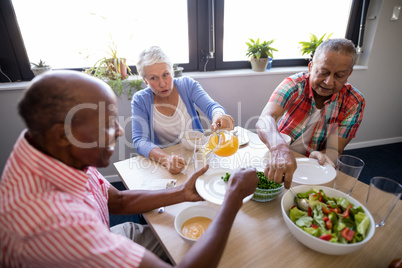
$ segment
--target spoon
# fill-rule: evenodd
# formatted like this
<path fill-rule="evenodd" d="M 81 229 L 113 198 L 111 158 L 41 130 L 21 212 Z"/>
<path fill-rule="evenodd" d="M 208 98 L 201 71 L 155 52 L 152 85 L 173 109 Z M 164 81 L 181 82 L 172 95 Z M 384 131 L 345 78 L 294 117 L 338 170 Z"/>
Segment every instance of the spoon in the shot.
<path fill-rule="evenodd" d="M 297 207 L 302 210 L 304 211 L 308 211 L 308 207 L 309 207 L 307 200 L 304 198 L 299 198 L 295 191 L 292 188 L 288 189 L 292 191 L 292 192 L 295 196 L 297 200 Z"/>
<path fill-rule="evenodd" d="M 166 190 L 168 188 L 175 187 L 176 183 L 176 181 L 172 181 L 174 180 L 167 182 L 166 186 Z M 165 207 L 161 207 L 158 209 L 158 213 L 163 213 L 165 211 Z"/>

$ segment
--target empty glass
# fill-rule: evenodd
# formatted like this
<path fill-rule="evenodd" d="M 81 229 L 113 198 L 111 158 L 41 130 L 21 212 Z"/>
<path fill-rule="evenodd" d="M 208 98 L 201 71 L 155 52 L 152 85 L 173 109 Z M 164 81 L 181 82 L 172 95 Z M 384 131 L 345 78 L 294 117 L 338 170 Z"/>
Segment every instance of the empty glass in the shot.
<path fill-rule="evenodd" d="M 195 131 L 190 130 L 183 132 L 180 137 L 180 151 L 181 155 L 188 165 L 192 164 L 194 152 L 197 151 L 197 146 L 202 135 L 202 133 L 198 131 Z"/>
<path fill-rule="evenodd" d="M 370 180 L 370 185 L 366 201 L 366 207 L 370 212 L 374 219 L 377 228 L 378 227 L 383 226 L 397 203 L 401 196 L 402 190 L 402 185 L 399 183 L 391 179 L 383 177 L 375 177 Z"/>
<path fill-rule="evenodd" d="M 351 194 L 361 172 L 365 164 L 364 161 L 357 157 L 350 155 L 341 155 L 338 159 L 336 168 L 337 176 L 334 182 L 334 188 L 343 192 L 348 195 L 352 195 Z M 341 177 L 343 176 L 338 172 L 341 172 L 349 176 L 347 179 Z"/>

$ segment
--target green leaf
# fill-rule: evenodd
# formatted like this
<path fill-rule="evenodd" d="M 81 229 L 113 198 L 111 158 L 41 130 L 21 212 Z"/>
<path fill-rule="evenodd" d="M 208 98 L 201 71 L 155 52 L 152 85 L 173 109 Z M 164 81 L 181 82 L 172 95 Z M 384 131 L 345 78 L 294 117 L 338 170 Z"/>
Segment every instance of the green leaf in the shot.
<path fill-rule="evenodd" d="M 274 41 L 275 40 L 264 41 L 260 43 L 260 39 L 258 38 L 255 42 L 254 39 L 249 39 L 250 42 L 245 42 L 248 48 L 247 51 L 246 56 L 253 58 L 259 59 L 260 58 L 269 58 L 269 57 L 273 58 L 273 51 L 279 51 L 275 48 L 271 47 L 271 45 Z"/>
<path fill-rule="evenodd" d="M 323 41 L 326 34 L 326 32 L 322 37 L 318 39 L 318 38 L 316 35 L 312 34 L 310 34 L 310 41 L 303 41 L 297 42 L 302 45 L 300 49 L 302 53 L 302 55 L 306 55 L 305 54 L 312 56 L 310 57 L 312 58 L 314 54 L 316 49 Z M 327 40 L 331 37 L 333 33 L 332 33 L 328 35 L 326 39 Z"/>

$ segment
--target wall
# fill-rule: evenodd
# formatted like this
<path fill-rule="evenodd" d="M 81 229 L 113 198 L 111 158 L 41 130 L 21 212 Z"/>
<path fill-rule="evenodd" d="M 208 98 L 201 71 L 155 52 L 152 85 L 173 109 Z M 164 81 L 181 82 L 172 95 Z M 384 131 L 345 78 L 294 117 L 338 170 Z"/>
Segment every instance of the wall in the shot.
<path fill-rule="evenodd" d="M 402 17 L 396 21 L 389 21 L 394 5 L 402 5 L 402 0 L 371 0 L 366 28 L 364 43 L 364 51 L 349 81 L 364 94 L 367 103 L 363 121 L 356 137 L 348 147 L 349 149 L 390 143 L 402 141 L 402 125 L 400 117 L 402 116 L 402 86 L 400 80 L 402 76 Z M 184 74 L 194 77 L 214 99 L 221 103 L 234 118 L 237 124 L 247 128 L 253 130 L 257 117 L 261 112 L 273 90 L 285 77 L 299 71 L 308 70 L 304 67 L 284 68 L 275 68 L 263 73 L 257 73 L 250 70 L 242 70 Z M 3 129 L 0 142 L 0 171 L 1 171 L 16 139 L 23 128 L 23 124 L 16 113 L 16 105 L 22 93 L 16 84 L 12 90 L 5 84 L 0 86 L 0 110 L 1 114 L 0 123 Z M 119 106 L 120 121 L 126 131 L 125 138 L 120 140 L 115 153 L 111 160 L 111 163 L 128 158 L 134 151 L 131 144 L 130 102 L 123 97 L 118 102 Z M 110 176 L 111 181 L 116 178 L 114 168 L 111 164 L 109 167 L 99 170 L 106 176 Z M 376 19 L 371 19 L 374 15 Z"/>

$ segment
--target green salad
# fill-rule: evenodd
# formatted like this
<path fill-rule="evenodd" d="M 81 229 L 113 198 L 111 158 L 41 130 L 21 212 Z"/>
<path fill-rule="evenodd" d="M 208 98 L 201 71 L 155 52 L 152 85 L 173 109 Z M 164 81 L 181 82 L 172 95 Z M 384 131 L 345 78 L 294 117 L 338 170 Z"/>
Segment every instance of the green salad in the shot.
<path fill-rule="evenodd" d="M 344 244 L 356 243 L 361 241 L 366 237 L 370 224 L 370 219 L 364 212 L 361 206 L 357 207 L 349 202 L 346 198 L 333 198 L 326 196 L 322 190 L 313 189 L 310 191 L 297 194 L 299 198 L 307 198 L 309 208 L 307 212 L 298 209 L 296 205 L 290 208 L 289 215 L 291 220 L 299 227 L 306 232 L 316 237 L 330 242 Z"/>
<path fill-rule="evenodd" d="M 257 187 L 257 188 L 262 189 L 274 189 L 278 188 L 282 186 L 282 184 L 279 184 L 273 181 L 268 180 L 268 179 L 264 174 L 264 172 L 258 171 L 256 172 L 259 180 Z M 231 174 L 226 172 L 227 173 L 223 176 L 220 178 L 226 182 L 229 180 Z"/>

